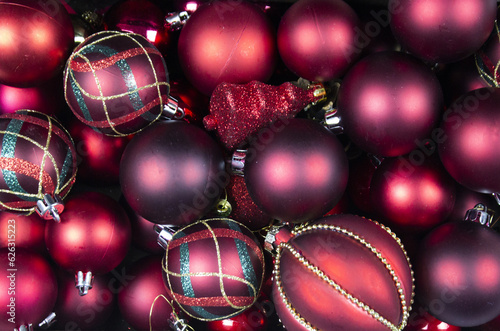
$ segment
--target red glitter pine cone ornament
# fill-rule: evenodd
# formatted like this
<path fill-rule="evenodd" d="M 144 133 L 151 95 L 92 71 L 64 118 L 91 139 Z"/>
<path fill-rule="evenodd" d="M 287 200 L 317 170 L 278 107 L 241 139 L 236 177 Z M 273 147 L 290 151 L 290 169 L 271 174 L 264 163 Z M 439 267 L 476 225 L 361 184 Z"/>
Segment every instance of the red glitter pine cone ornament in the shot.
<path fill-rule="evenodd" d="M 190 316 L 203 321 L 211 321 L 225 319 L 237 315 L 252 306 L 258 297 L 263 280 L 264 270 L 264 259 L 263 252 L 257 239 L 250 230 L 243 225 L 230 219 L 222 218 L 215 218 L 199 221 L 189 225 L 176 232 L 168 243 L 163 266 L 164 282 L 171 297 L 178 303 L 182 310 Z"/>
<path fill-rule="evenodd" d="M 320 219 L 308 225 L 300 226 L 291 232 L 293 237 L 286 242 L 279 243 L 275 262 L 273 295 L 276 311 L 288 331 L 305 330 L 402 330 L 406 326 L 413 299 L 413 274 L 409 260 L 400 240 L 387 228 L 374 221 L 353 215 L 343 214 Z"/>

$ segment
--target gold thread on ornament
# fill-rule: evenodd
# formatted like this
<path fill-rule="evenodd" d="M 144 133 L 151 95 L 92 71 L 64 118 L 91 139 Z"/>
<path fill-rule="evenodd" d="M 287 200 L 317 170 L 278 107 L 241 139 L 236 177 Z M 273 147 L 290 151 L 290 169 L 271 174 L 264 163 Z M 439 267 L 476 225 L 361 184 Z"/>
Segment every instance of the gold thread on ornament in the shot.
<path fill-rule="evenodd" d="M 175 308 L 172 302 L 166 297 L 162 294 L 159 294 L 153 301 L 150 308 L 149 317 L 149 321 L 150 331 L 153 331 L 152 324 L 152 319 L 153 309 L 156 302 L 159 298 L 162 298 L 171 306 L 172 310 L 172 314 L 174 318 L 174 321 L 178 321 L 181 320 L 177 313 L 175 312 Z M 190 325 L 185 324 L 184 326 L 190 330 L 195 331 Z"/>

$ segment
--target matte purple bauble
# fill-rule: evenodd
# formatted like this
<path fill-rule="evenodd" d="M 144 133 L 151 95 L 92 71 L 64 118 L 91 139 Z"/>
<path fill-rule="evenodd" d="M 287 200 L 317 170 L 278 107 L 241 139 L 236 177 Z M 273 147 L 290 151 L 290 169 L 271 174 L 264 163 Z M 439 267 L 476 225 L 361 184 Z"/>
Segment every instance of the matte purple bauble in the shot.
<path fill-rule="evenodd" d="M 229 175 L 225 171 L 224 157 L 221 147 L 203 130 L 194 125 L 179 121 L 157 122 L 136 135 L 128 144 L 122 156 L 120 164 L 120 183 L 123 194 L 130 207 L 141 216 L 151 222 L 164 224 L 185 225 L 200 218 L 212 208 L 218 199 L 229 179 Z"/>
<path fill-rule="evenodd" d="M 442 63 L 453 62 L 463 59 L 478 50 L 487 39 L 493 29 L 496 16 L 497 0 L 459 0 L 389 0 L 388 7 L 391 17 L 391 27 L 395 37 L 407 51 L 424 60 L 433 63 L 438 62 Z"/>
<path fill-rule="evenodd" d="M 278 49 L 281 57 L 286 66 L 297 75 L 308 80 L 325 82 L 341 76 L 351 64 L 355 62 L 361 53 L 363 45 L 357 41 L 357 31 L 361 31 L 359 18 L 354 10 L 345 2 L 338 0 L 300 0 L 292 5 L 285 13 L 282 18 L 278 30 Z"/>
<path fill-rule="evenodd" d="M 260 131 L 250 145 L 245 163 L 245 181 L 250 195 L 256 204 L 265 212 L 276 219 L 283 221 L 296 222 L 308 221 L 322 216 L 335 206 L 342 196 L 346 188 L 348 177 L 348 161 L 343 148 L 336 136 L 318 123 L 307 119 L 294 118 L 288 120 L 278 121 Z"/>
<path fill-rule="evenodd" d="M 444 114 L 440 130 L 440 135 L 439 154 L 446 169 L 456 181 L 472 190 L 483 193 L 493 193 L 500 192 L 500 177 L 498 173 L 500 166 L 500 114 L 499 110 L 500 98 L 500 90 L 496 88 L 481 88 L 467 93 L 455 101 Z"/>
<path fill-rule="evenodd" d="M 464 327 L 472 327 L 488 322 L 500 314 L 500 257 L 498 253 L 500 249 L 500 235 L 493 230 L 480 224 L 466 221 L 448 222 L 435 229 L 426 236 L 421 243 L 417 262 L 415 267 L 417 299 L 437 318 L 449 324 Z"/>
<path fill-rule="evenodd" d="M 426 138 L 431 132 L 437 122 L 443 107 L 443 96 L 440 84 L 433 72 L 417 59 L 409 55 L 397 52 L 388 51 L 374 53 L 361 60 L 348 71 L 342 83 L 338 97 L 338 108 L 346 134 L 361 149 L 379 156 L 391 157 L 406 154 L 416 147 L 417 141 Z"/>

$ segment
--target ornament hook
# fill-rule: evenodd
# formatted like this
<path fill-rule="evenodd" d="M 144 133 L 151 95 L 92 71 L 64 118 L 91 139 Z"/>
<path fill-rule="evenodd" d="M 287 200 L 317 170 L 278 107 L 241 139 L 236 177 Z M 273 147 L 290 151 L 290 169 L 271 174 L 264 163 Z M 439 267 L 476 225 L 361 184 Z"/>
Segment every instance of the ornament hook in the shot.
<path fill-rule="evenodd" d="M 185 24 L 190 17 L 190 14 L 186 11 L 183 11 L 179 12 L 173 12 L 166 15 L 164 26 L 165 28 L 171 31 L 176 31 L 181 29 Z"/>
<path fill-rule="evenodd" d="M 325 113 L 323 123 L 324 126 L 335 134 L 337 135 L 343 133 L 344 129 L 342 125 L 342 122 L 341 117 L 337 109 L 333 107 L 334 106 L 330 103 Z"/>
<path fill-rule="evenodd" d="M 162 117 L 169 119 L 173 119 L 178 120 L 184 118 L 185 114 L 184 109 L 179 106 L 179 103 L 177 99 L 171 96 L 169 96 L 167 104 L 164 105 L 162 113 Z"/>
<path fill-rule="evenodd" d="M 171 226 L 165 225 L 155 224 L 154 227 L 155 232 L 158 234 L 157 242 L 163 249 L 167 249 L 168 243 L 172 238 L 175 231 Z"/>
<path fill-rule="evenodd" d="M 238 175 L 243 176 L 244 174 L 245 158 L 246 160 L 247 150 L 245 149 L 237 149 L 233 154 L 231 160 L 231 171 L 234 175 Z"/>
<path fill-rule="evenodd" d="M 53 219 L 57 222 L 60 222 L 60 214 L 64 211 L 64 207 L 62 199 L 56 194 L 52 195 L 48 194 L 43 195 L 43 200 L 38 200 L 36 206 L 36 211 L 43 219 L 48 220 Z"/>
<path fill-rule="evenodd" d="M 84 274 L 82 271 L 78 271 L 75 278 L 76 283 L 75 286 L 79 291 L 79 295 L 82 296 L 86 295 L 93 285 L 93 278 L 94 278 L 91 272 L 89 271 Z"/>
<path fill-rule="evenodd" d="M 485 205 L 481 204 L 476 204 L 475 208 L 470 209 L 466 212 L 464 220 L 479 223 L 488 227 L 492 227 L 493 223 L 493 212 L 486 207 Z"/>
<path fill-rule="evenodd" d="M 14 331 L 33 331 L 34 329 L 31 323 L 27 325 L 22 325 L 18 328 L 14 328 Z"/>
<path fill-rule="evenodd" d="M 56 320 L 56 314 L 55 312 L 51 312 L 42 322 L 40 322 L 38 326 L 43 329 L 47 329 L 52 326 L 52 325 Z"/>

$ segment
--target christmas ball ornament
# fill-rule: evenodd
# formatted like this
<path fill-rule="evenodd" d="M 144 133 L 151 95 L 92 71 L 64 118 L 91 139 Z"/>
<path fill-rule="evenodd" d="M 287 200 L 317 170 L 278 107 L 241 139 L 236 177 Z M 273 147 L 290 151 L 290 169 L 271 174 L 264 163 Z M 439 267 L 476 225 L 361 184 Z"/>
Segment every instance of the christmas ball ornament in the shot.
<path fill-rule="evenodd" d="M 44 254 L 46 251 L 45 239 L 44 235 L 46 222 L 37 215 L 33 214 L 29 216 L 2 211 L 0 214 L 0 247 L 7 247 L 10 245 L 15 245 L 15 247 L 21 247 L 30 249 L 40 254 Z"/>
<path fill-rule="evenodd" d="M 118 294 L 118 305 L 122 316 L 134 329 L 140 331 L 145 330 L 169 330 L 169 321 L 172 313 L 175 313 L 170 302 L 172 300 L 168 294 L 163 283 L 162 270 L 162 255 L 158 256 L 149 256 L 142 258 L 131 265 L 127 270 L 127 274 L 130 280 L 125 284 L 123 288 Z"/>
<path fill-rule="evenodd" d="M 0 31 L 2 31 L 2 42 L 0 46 L 0 83 L 15 86 L 33 86 L 51 78 L 64 67 L 64 62 L 71 51 L 73 44 L 74 31 L 70 17 L 65 8 L 57 1 L 13 0 L 13 1 L 0 1 Z"/>
<path fill-rule="evenodd" d="M 186 226 L 175 233 L 167 245 L 163 268 L 165 285 L 170 295 L 189 316 L 206 321 L 220 320 L 236 316 L 252 306 L 258 297 L 263 280 L 264 268 L 264 256 L 257 239 L 250 230 L 243 225 L 230 219 L 218 218 L 216 219 L 202 220 Z"/>
<path fill-rule="evenodd" d="M 77 281 L 76 287 L 79 289 L 80 295 L 85 295 L 92 286 L 91 281 L 92 275 L 108 273 L 122 261 L 127 253 L 130 246 L 131 236 L 131 229 L 130 222 L 124 209 L 113 199 L 101 193 L 95 192 L 85 192 L 71 197 L 66 204 L 66 208 L 60 223 L 48 222 L 45 229 L 45 239 L 48 251 L 53 260 L 62 268 L 75 273 Z"/>
<path fill-rule="evenodd" d="M 430 315 L 428 311 L 420 305 L 415 306 L 417 307 L 413 307 L 412 312 L 410 315 L 405 331 L 459 331 L 463 330 L 460 327 L 448 324 Z"/>
<path fill-rule="evenodd" d="M 265 15 L 257 6 L 250 2 L 233 0 L 219 0 L 201 4 L 187 21 L 180 34 L 178 44 L 179 61 L 186 77 L 196 88 L 206 95 L 210 95 L 217 85 L 223 82 L 234 83 L 245 83 L 255 80 L 264 82 L 268 80 L 273 73 L 277 54 L 275 40 L 275 33 L 270 23 Z"/>
<path fill-rule="evenodd" d="M 273 299 L 277 313 L 286 329 L 290 331 L 303 330 L 329 330 L 334 329 L 357 330 L 402 330 L 406 325 L 413 300 L 413 275 L 409 261 L 400 240 L 388 229 L 375 222 L 355 215 L 344 214 L 326 217 L 292 231 L 291 238 L 278 244 L 274 273 Z"/>
<path fill-rule="evenodd" d="M 497 124 L 500 120 L 500 114 L 497 109 L 500 101 L 500 91 L 496 88 L 481 88 L 467 93 L 455 101 L 446 111 L 443 115 L 443 120 L 440 129 L 439 154 L 446 169 L 457 182 L 474 191 L 485 193 L 493 193 L 500 192 L 500 179 L 497 175 L 500 164 L 500 153 L 497 147 L 500 142 L 500 135 L 497 128 Z"/>
<path fill-rule="evenodd" d="M 206 327 L 208 331 L 235 331 L 242 330 L 263 331 L 268 330 L 268 319 L 266 315 L 266 312 L 261 309 L 263 308 L 256 305 L 252 306 L 240 314 L 231 318 L 215 321 L 211 321 L 207 323 Z"/>
<path fill-rule="evenodd" d="M 20 329 L 24 326 L 27 331 L 30 324 L 37 325 L 45 319 L 51 312 L 56 302 L 58 291 L 56 277 L 50 264 L 41 256 L 34 252 L 20 247 L 11 246 L 0 248 L 0 260 L 3 267 L 0 271 L 0 300 L 2 317 L 0 320 L 0 330 L 7 330 Z"/>
<path fill-rule="evenodd" d="M 380 216 L 381 222 L 391 227 L 397 232 L 422 233 L 445 221 L 453 209 L 455 203 L 456 193 L 455 182 L 447 173 L 440 163 L 438 157 L 422 158 L 415 158 L 413 153 L 408 156 L 402 156 L 397 158 L 385 159 L 375 171 L 371 182 L 370 197 L 375 210 Z"/>
<path fill-rule="evenodd" d="M 457 221 L 444 224 L 433 230 L 421 241 L 419 253 L 415 268 L 417 287 L 416 297 L 429 311 L 434 316 L 440 320 L 450 324 L 462 327 L 468 327 L 477 326 L 493 319 L 500 314 L 500 258 L 497 253 L 500 248 L 500 235 L 493 230 L 478 223 L 467 221 Z"/>
<path fill-rule="evenodd" d="M 430 135 L 432 130 L 437 123 L 443 107 L 443 96 L 440 84 L 434 73 L 420 61 L 407 54 L 396 52 L 377 52 L 364 58 L 351 68 L 344 78 L 339 91 L 337 107 L 340 114 L 345 132 L 354 143 L 362 149 L 370 153 L 385 157 L 392 157 L 409 153 L 417 146 L 417 142 L 421 142 Z"/>
<path fill-rule="evenodd" d="M 13 114 L 7 114 L 0 116 L 0 137 L 2 141 L 0 156 L 0 167 L 1 171 L 0 182 L 0 209 L 16 212 L 31 213 L 36 210 L 43 218 L 47 219 L 51 218 L 58 219 L 58 214 L 64 209 L 61 199 L 67 195 L 74 184 L 77 168 L 76 152 L 72 139 L 64 127 L 55 119 L 45 114 L 29 110 L 20 110 Z"/>
<path fill-rule="evenodd" d="M 98 330 L 110 318 L 116 303 L 116 299 L 114 293 L 114 288 L 110 286 L 112 279 L 109 275 L 94 275 L 92 291 L 83 297 L 79 295 L 75 288 L 75 282 L 74 275 L 65 273 L 60 273 L 58 280 L 58 297 L 54 309 L 56 316 L 56 321 L 53 329 L 67 330 L 69 329 L 92 330 Z"/>
<path fill-rule="evenodd" d="M 131 134 L 142 129 L 160 117 L 164 107 L 168 102 L 169 86 L 168 73 L 166 65 L 162 55 L 148 40 L 141 35 L 115 31 L 102 31 L 90 36 L 75 49 L 67 61 L 64 77 L 64 93 L 67 103 L 77 118 L 84 123 L 105 134 L 113 136 L 122 136 Z"/>
<path fill-rule="evenodd" d="M 277 34 L 277 41 L 279 53 L 286 66 L 297 75 L 308 80 L 325 82 L 340 77 L 358 58 L 362 51 L 363 45 L 358 41 L 357 31 L 361 31 L 361 24 L 355 11 L 345 2 L 338 0 L 302 0 L 293 4 L 285 13 L 281 19 Z"/>
<path fill-rule="evenodd" d="M 390 14 L 390 25 L 395 37 L 407 51 L 428 62 L 434 63 L 438 62 L 443 63 L 454 62 L 463 59 L 477 51 L 485 42 L 493 29 L 496 15 L 497 2 L 493 0 L 478 1 L 470 0 L 457 2 L 452 0 L 428 0 L 424 1 L 406 0 L 389 0 L 388 7 Z"/>
<path fill-rule="evenodd" d="M 215 204 L 228 181 L 228 176 L 225 170 L 224 158 L 221 147 L 203 130 L 191 124 L 179 121 L 157 122 L 136 135 L 128 144 L 123 154 L 120 165 L 120 183 L 123 194 L 127 202 L 134 211 L 149 221 L 156 223 L 176 225 L 185 225 L 198 219 L 208 212 Z"/>
<path fill-rule="evenodd" d="M 252 140 L 249 146 L 244 166 L 245 180 L 250 195 L 259 208 L 272 217 L 281 221 L 294 222 L 308 221 L 322 216 L 335 206 L 342 196 L 346 188 L 348 176 L 348 161 L 343 148 L 336 136 L 323 126 L 311 120 L 306 119 L 292 118 L 278 121 L 263 129 Z"/>

